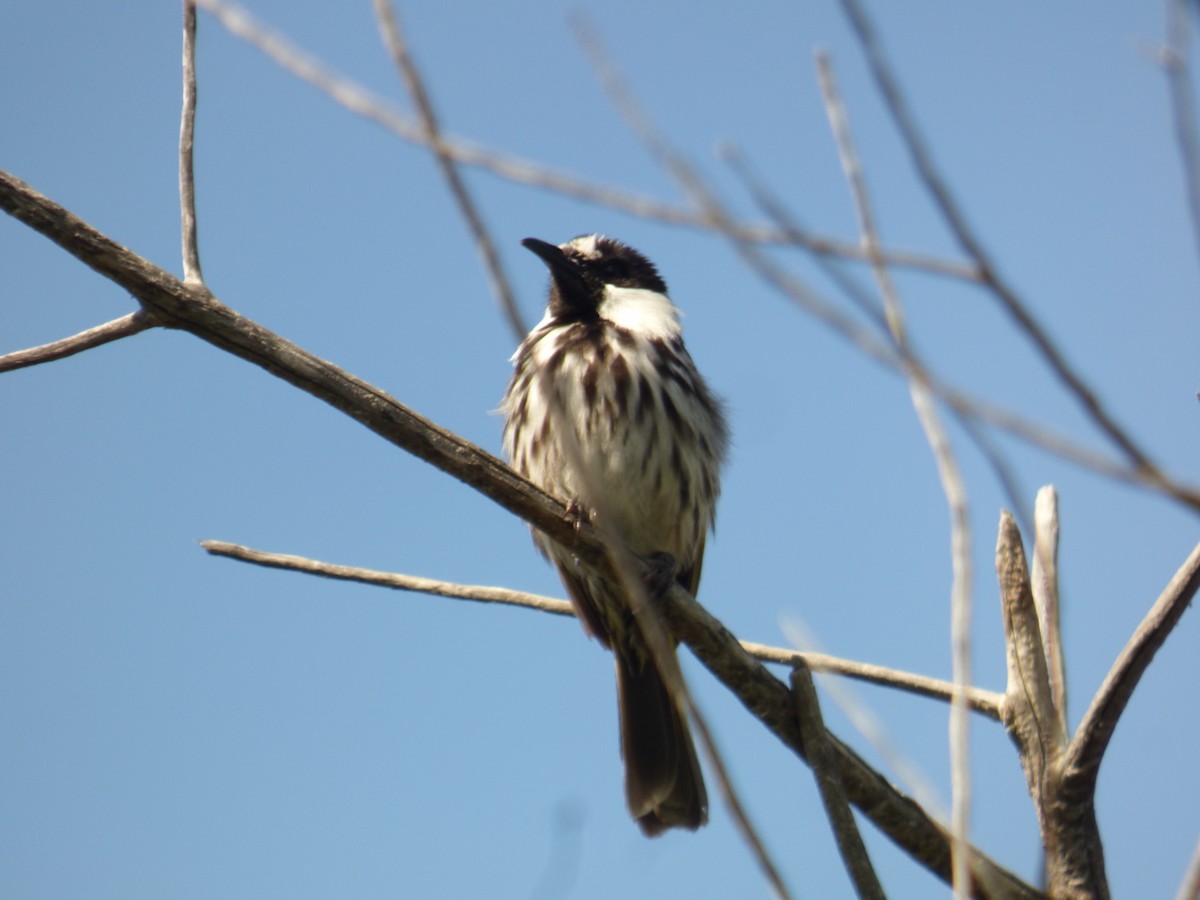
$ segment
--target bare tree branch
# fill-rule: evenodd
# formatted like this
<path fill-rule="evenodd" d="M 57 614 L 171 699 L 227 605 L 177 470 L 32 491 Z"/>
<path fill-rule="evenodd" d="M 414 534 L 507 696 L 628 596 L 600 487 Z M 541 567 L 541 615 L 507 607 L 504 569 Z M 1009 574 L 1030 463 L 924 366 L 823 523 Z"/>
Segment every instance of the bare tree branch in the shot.
<path fill-rule="evenodd" d="M 695 653 L 700 662 L 740 698 L 743 705 L 801 757 L 805 758 L 791 691 L 748 654 L 725 627 L 676 584 L 667 598 L 666 612 L 671 628 Z M 834 735 L 829 736 L 847 798 L 894 842 L 948 883 L 951 878 L 950 837 L 947 830 L 910 798 L 899 792 Z M 974 848 L 970 849 L 970 865 L 973 878 L 972 891 L 976 896 L 1013 898 L 1042 897 L 1041 893 L 1001 868 Z"/>
<path fill-rule="evenodd" d="M 0 372 L 17 369 L 60 359 L 146 330 L 159 324 L 152 315 L 140 310 L 60 340 L 36 347 L 9 353 L 0 357 Z"/>
<path fill-rule="evenodd" d="M 420 117 L 426 142 L 434 153 L 449 189 L 471 233 L 488 275 L 492 291 L 498 300 L 504 317 L 516 341 L 520 342 L 529 330 L 524 322 L 494 241 L 446 143 L 423 79 L 407 46 L 397 17 L 389 0 L 374 0 L 375 13 L 386 45 L 404 81 Z"/>
<path fill-rule="evenodd" d="M 573 551 L 584 566 L 610 577 L 603 545 L 588 524 L 579 522 L 562 504 L 516 474 L 496 458 L 406 408 L 385 393 L 287 341 L 221 304 L 202 286 L 188 285 L 126 249 L 10 174 L 0 171 L 0 207 L 123 288 L 169 323 L 250 362 L 340 410 L 385 439 L 465 483 Z M 704 665 L 724 682 L 771 730 L 804 758 L 790 690 L 744 651 L 729 632 L 676 584 L 665 602 L 671 630 L 689 645 Z M 915 803 L 896 790 L 839 741 L 835 747 L 848 797 L 894 842 L 936 874 L 948 880 L 950 856 L 946 832 Z M 1039 897 L 1040 893 L 975 850 L 971 860 L 981 885 L 1002 884 L 1004 897 Z M 997 896 L 997 892 L 978 886 L 980 896 Z"/>
<path fill-rule="evenodd" d="M 183 96 L 179 150 L 179 164 L 182 249 L 182 258 L 185 283 L 198 284 L 203 282 L 198 246 L 194 175 L 194 141 L 197 92 L 195 62 L 196 34 L 196 10 L 193 0 L 183 0 Z"/>
<path fill-rule="evenodd" d="M 1035 802 L 1043 789 L 1048 769 L 1066 744 L 1066 736 L 1059 726 L 1059 717 L 1054 707 L 1045 651 L 1027 563 L 1020 535 L 1010 513 L 1002 511 L 996 553 L 996 567 L 1000 590 L 1007 649 L 1008 684 L 1004 709 L 1005 724 L 1021 751 L 1021 759 Z"/>
<path fill-rule="evenodd" d="M 1042 640 L 1044 645 L 1054 708 L 1058 716 L 1060 732 L 1065 736 L 1068 732 L 1067 689 L 1064 652 L 1061 630 L 1061 614 L 1058 575 L 1059 524 L 1057 494 L 1053 486 L 1045 486 L 1038 491 L 1035 507 L 1035 548 L 1031 574 L 1032 588 Z"/>
<path fill-rule="evenodd" d="M 1200 900 L 1200 840 L 1198 840 L 1195 850 L 1186 870 L 1178 892 L 1175 900 Z"/>
<path fill-rule="evenodd" d="M 1133 467 L 1152 483 L 1165 483 L 1169 480 L 1105 408 L 1096 394 L 1067 361 L 1062 352 L 1037 321 L 1016 292 L 1000 274 L 994 262 L 970 226 L 935 164 L 884 53 L 873 26 L 859 0 L 840 0 L 867 59 L 877 86 L 908 150 L 914 166 L 962 250 L 977 266 L 983 283 L 1033 344 L 1051 369 L 1101 431 L 1120 449 Z"/>
<path fill-rule="evenodd" d="M 952 575 L 951 598 L 951 625 L 952 665 L 955 689 L 951 702 L 950 731 L 952 829 L 955 841 L 953 884 L 956 898 L 965 898 L 969 888 L 968 855 L 971 787 L 970 783 L 968 711 L 966 693 L 970 684 L 971 559 L 969 510 L 965 484 L 948 437 L 935 408 L 925 369 L 914 363 L 899 294 L 880 253 L 880 241 L 866 181 L 830 60 L 819 51 L 816 58 L 823 99 L 858 218 L 862 243 L 868 255 L 884 307 L 888 330 L 903 363 L 914 409 L 933 453 L 950 514 Z"/>
<path fill-rule="evenodd" d="M 319 90 L 351 112 L 375 122 L 404 140 L 424 147 L 430 142 L 421 126 L 366 89 L 329 68 L 265 26 L 239 6 L 220 0 L 194 0 L 195 4 L 213 15 L 232 35 L 249 43 L 285 70 Z M 457 163 L 485 170 L 505 180 L 568 196 L 645 219 L 698 230 L 712 230 L 712 224 L 703 213 L 587 181 L 536 163 L 442 134 L 442 150 Z M 865 254 L 849 242 L 809 235 L 788 234 L 770 226 L 738 223 L 735 227 L 741 239 L 752 243 L 803 246 L 812 252 L 862 261 Z M 955 278 L 972 279 L 976 277 L 970 266 L 905 251 L 887 251 L 889 264 Z"/>
<path fill-rule="evenodd" d="M 305 557 L 263 551 L 223 541 L 206 540 L 199 543 L 207 553 L 267 567 L 302 572 L 332 579 L 349 581 L 450 598 L 518 606 L 566 617 L 575 617 L 575 612 L 569 601 L 499 587 L 461 584 L 411 575 L 341 565 L 314 560 Z"/>
<path fill-rule="evenodd" d="M 1190 72 L 1190 51 L 1191 31 L 1188 20 L 1187 0 L 1167 0 L 1168 25 L 1167 30 L 1167 43 L 1160 56 L 1167 78 L 1178 147 L 1187 193 L 1187 202 L 1192 221 L 1193 235 L 1198 259 L 1200 259 L 1200 138 L 1197 134 L 1195 111 L 1196 102 Z"/>
<path fill-rule="evenodd" d="M 800 662 L 791 672 L 791 686 L 795 698 L 801 737 L 844 863 L 853 883 L 857 895 L 861 898 L 884 900 L 885 896 L 860 834 L 836 768 L 836 760 L 829 742 L 829 734 L 825 727 L 816 691 L 809 668 Z"/>
<path fill-rule="evenodd" d="M 254 564 L 326 577 L 451 598 L 518 606 L 562 616 L 575 616 L 575 611 L 568 601 L 506 588 L 461 584 L 417 576 L 335 564 L 293 555 L 268 552 L 222 541 L 208 540 L 200 542 L 202 548 L 211 554 Z M 740 641 L 741 646 L 752 656 L 762 661 L 794 667 L 802 663 L 814 671 L 834 674 L 943 701 L 949 701 L 955 688 L 951 682 L 878 665 L 840 658 L 831 655 L 745 641 Z M 1001 719 L 1002 694 L 972 687 L 967 696 L 973 710 L 997 721 Z"/>
<path fill-rule="evenodd" d="M 1161 648 L 1191 602 L 1200 586 L 1200 544 L 1198 544 L 1162 592 L 1117 658 L 1084 716 L 1067 750 L 1064 762 L 1064 777 L 1080 790 L 1093 791 L 1103 756 L 1119 720 L 1133 692 L 1157 651 Z"/>
<path fill-rule="evenodd" d="M 1063 763 L 1067 744 L 1061 716 L 1056 709 L 1028 566 L 1019 533 L 1011 516 L 1005 511 L 1001 517 L 996 556 L 1006 635 L 1009 682 L 1004 711 L 1006 728 L 1018 746 L 1021 763 L 1036 810 L 1043 843 L 1048 891 L 1054 897 L 1108 897 L 1109 893 L 1094 803 L 1094 786 L 1070 782 L 1071 767 Z"/>

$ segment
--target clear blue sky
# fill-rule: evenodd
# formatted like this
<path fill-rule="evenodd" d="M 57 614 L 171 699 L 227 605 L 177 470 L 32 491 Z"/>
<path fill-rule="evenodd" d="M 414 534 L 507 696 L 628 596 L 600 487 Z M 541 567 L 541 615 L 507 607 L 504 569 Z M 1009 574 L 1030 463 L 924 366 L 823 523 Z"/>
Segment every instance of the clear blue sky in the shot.
<path fill-rule="evenodd" d="M 644 841 L 623 810 L 611 664 L 571 620 L 345 585 L 208 558 L 195 543 L 207 538 L 424 576 L 562 593 L 519 521 L 309 397 L 183 333 L 152 332 L 61 362 L 0 376 L 0 893 L 13 897 L 764 897 L 767 891 L 718 800 L 705 831 Z M 1127 427 L 1173 472 L 1198 481 L 1197 268 L 1157 46 L 1164 32 L 1162 4 L 1072 4 L 1011 10 L 945 3 L 873 10 L 916 113 L 973 222 L 1042 321 Z M 868 363 L 747 273 L 722 241 L 469 173 L 529 320 L 539 316 L 546 272 L 518 241 L 604 231 L 641 248 L 658 263 L 681 308 L 692 353 L 729 404 L 735 444 L 700 598 L 742 638 L 784 644 L 783 623 L 803 620 L 828 652 L 948 677 L 949 525 L 935 470 L 902 382 Z M 202 259 L 209 286 L 229 305 L 493 452 L 499 449 L 498 405 L 514 346 L 431 159 L 296 81 L 201 14 L 197 168 Z M 889 245 L 947 255 L 953 245 L 915 181 L 835 4 L 613 3 L 592 9 L 593 22 L 651 113 L 747 216 L 754 212 L 712 149 L 735 140 L 807 224 L 853 241 L 854 219 L 812 72 L 814 47 L 833 54 Z M 75 3 L 7 3 L 0 12 L 0 164 L 148 259 L 178 274 L 179 11 L 174 3 Z M 400 11 L 450 133 L 665 200 L 680 197 L 612 112 L 566 26 L 567 3 L 407 4 Z M 1200 536 L 1193 514 L 1006 441 L 1026 498 L 1050 481 L 1059 487 L 1072 725 L 1138 621 Z M 1192 610 L 1159 656 L 1130 705 L 1102 769 L 1098 808 L 1115 896 L 1172 896 L 1200 831 L 1198 619 Z M 917 343 L 947 376 L 1098 448 L 1101 441 L 986 296 L 930 276 L 899 278 Z M 750 811 L 798 898 L 850 896 L 809 773 L 689 657 L 686 666 Z M 134 310 L 127 295 L 6 217 L 0 220 L 0 353 L 49 341 Z M 1033 879 L 1039 842 L 1016 756 L 999 726 L 979 719 L 973 724 L 974 838 L 1002 863 Z M 337 68 L 406 106 L 366 3 L 253 2 L 252 10 Z M 974 530 L 976 682 L 999 690 L 1005 669 L 991 553 L 1002 495 L 976 450 L 953 432 L 969 485 Z M 940 703 L 857 687 L 902 749 L 948 797 L 947 711 Z M 943 888 L 865 828 L 885 886 L 894 897 L 944 896 Z M 831 727 L 882 766 L 830 702 Z"/>

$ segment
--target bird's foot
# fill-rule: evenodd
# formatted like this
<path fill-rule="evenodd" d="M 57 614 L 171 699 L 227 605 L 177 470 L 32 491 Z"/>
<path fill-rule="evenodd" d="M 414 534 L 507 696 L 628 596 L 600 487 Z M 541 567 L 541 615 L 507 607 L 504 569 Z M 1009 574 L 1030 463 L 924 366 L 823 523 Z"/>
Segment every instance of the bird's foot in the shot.
<path fill-rule="evenodd" d="M 675 557 L 671 554 L 666 552 L 657 552 L 643 558 L 646 565 L 643 581 L 651 597 L 656 600 L 661 599 L 667 595 L 676 579 L 677 571 L 677 565 Z"/>

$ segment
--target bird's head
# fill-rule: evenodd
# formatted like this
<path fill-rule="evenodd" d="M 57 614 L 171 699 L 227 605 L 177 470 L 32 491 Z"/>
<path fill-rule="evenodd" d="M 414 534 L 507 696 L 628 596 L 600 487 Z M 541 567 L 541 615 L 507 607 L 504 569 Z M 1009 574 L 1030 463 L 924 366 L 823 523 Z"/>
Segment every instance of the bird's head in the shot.
<path fill-rule="evenodd" d="M 666 285 L 653 263 L 636 250 L 612 238 L 595 234 L 577 237 L 558 246 L 533 238 L 524 239 L 522 244 L 546 263 L 551 275 L 547 317 L 559 323 L 602 320 L 650 338 L 674 339 L 680 334 L 678 311 L 668 298 Z"/>

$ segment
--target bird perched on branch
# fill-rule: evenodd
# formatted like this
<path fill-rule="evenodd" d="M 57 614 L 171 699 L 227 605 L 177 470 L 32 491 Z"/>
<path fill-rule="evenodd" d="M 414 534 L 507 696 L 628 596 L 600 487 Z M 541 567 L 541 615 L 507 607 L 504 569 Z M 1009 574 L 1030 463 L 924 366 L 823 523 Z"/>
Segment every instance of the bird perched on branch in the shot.
<path fill-rule="evenodd" d="M 666 562 L 674 579 L 694 596 L 700 579 L 706 537 L 714 519 L 727 431 L 720 403 L 709 390 L 683 344 L 679 315 L 655 266 L 636 250 L 604 236 L 588 235 L 557 246 L 530 237 L 521 243 L 543 261 L 551 273 L 547 311 L 513 356 L 514 371 L 501 409 L 505 415 L 504 449 L 517 471 L 594 522 L 602 536 L 619 541 L 632 553 Z M 579 567 L 572 553 L 534 532 L 535 542 L 556 566 L 585 630 L 610 649 L 615 657 L 627 804 L 642 830 L 651 837 L 673 827 L 698 828 L 707 821 L 707 795 L 687 721 L 647 645 L 622 586 L 594 577 Z"/>

